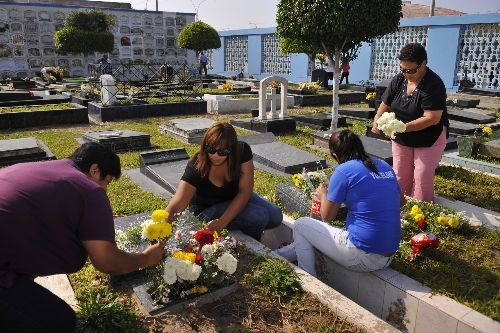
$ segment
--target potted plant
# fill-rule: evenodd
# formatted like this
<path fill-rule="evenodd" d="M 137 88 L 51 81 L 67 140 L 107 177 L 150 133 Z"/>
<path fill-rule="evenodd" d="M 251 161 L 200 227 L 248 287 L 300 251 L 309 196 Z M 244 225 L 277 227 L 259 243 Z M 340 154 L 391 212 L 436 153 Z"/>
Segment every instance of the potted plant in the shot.
<path fill-rule="evenodd" d="M 483 142 L 487 142 L 489 138 L 493 132 L 492 128 L 487 126 L 481 126 L 475 130 L 473 136 L 458 136 L 457 140 L 458 148 L 458 152 L 459 156 L 468 158 L 472 158 L 476 157 L 479 149 L 480 144 Z"/>

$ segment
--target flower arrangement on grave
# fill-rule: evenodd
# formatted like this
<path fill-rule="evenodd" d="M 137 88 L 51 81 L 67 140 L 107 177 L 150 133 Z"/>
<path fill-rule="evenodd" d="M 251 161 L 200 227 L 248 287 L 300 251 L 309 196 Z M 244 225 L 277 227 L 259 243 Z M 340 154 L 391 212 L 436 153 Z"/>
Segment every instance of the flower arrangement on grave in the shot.
<path fill-rule="evenodd" d="M 494 132 L 494 131 L 491 127 L 483 125 L 480 125 L 479 127 L 475 129 L 474 136 L 480 140 L 481 142 L 485 142 L 489 141 L 492 136 Z"/>
<path fill-rule="evenodd" d="M 366 98 L 365 96 L 366 101 L 374 101 L 376 97 L 376 92 L 369 92 L 366 96 Z"/>
<path fill-rule="evenodd" d="M 451 209 L 443 207 L 439 205 L 413 199 L 409 199 L 407 203 L 402 207 L 401 212 L 402 240 L 400 245 L 399 254 L 411 261 L 423 254 L 429 249 L 436 249 L 449 237 L 453 237 L 453 234 L 459 232 L 467 225 L 467 217 L 462 213 L 458 213 Z"/>
<path fill-rule="evenodd" d="M 395 114 L 391 112 L 384 112 L 382 116 L 376 120 L 378 129 L 382 131 L 385 135 L 393 139 L 395 138 L 396 134 L 405 132 L 406 126 L 402 121 L 396 119 Z"/>
<path fill-rule="evenodd" d="M 167 256 L 155 267 L 147 268 L 146 272 L 151 281 L 147 290 L 154 302 L 164 304 L 181 300 L 193 296 L 205 293 L 218 287 L 228 284 L 232 275 L 236 272 L 238 264 L 238 241 L 228 235 L 228 231 L 224 230 L 219 234 L 203 227 L 203 223 L 188 211 L 179 214 L 174 227 L 164 221 L 169 217 L 165 210 L 158 210 L 153 212 L 151 218 L 138 225 L 132 227 L 125 231 L 117 232 L 117 243 L 119 248 L 129 251 L 140 251 L 145 248 L 144 241 L 155 242 L 171 235 L 166 244 Z"/>
<path fill-rule="evenodd" d="M 293 182 L 295 186 L 307 195 L 307 197 L 312 199 L 316 188 L 318 187 L 321 182 L 327 182 L 328 178 L 324 170 L 312 171 L 308 171 L 304 169 L 302 173 L 293 174 L 291 177 Z"/>
<path fill-rule="evenodd" d="M 234 85 L 230 83 L 225 83 L 221 85 L 221 90 L 227 92 L 234 91 L 235 89 L 234 90 Z"/>
<path fill-rule="evenodd" d="M 217 285 L 223 284 L 232 275 L 236 272 L 238 262 L 237 255 L 237 240 L 227 235 L 227 230 L 223 230 L 220 235 L 207 229 L 202 229 L 192 232 L 187 245 L 182 249 L 174 249 L 164 262 L 162 280 L 157 287 L 164 292 L 161 296 L 164 303 L 172 300 L 185 298 L 191 295 L 205 293 Z"/>
<path fill-rule="evenodd" d="M 310 94 L 314 95 L 318 94 L 319 87 L 319 83 L 317 82 L 302 82 L 300 83 L 299 84 L 299 90 L 301 90 L 303 94 Z"/>

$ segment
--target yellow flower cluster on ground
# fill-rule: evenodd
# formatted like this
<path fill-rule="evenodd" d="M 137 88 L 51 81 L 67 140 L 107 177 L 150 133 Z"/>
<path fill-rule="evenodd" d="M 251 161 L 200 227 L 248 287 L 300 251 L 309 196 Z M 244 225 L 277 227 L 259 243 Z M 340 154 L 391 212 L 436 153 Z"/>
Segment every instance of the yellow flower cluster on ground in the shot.
<path fill-rule="evenodd" d="M 319 87 L 319 83 L 317 82 L 301 82 L 303 83 L 299 83 L 299 89 L 301 90 L 305 93 L 307 93 L 315 95 L 318 93 Z"/>
<path fill-rule="evenodd" d="M 440 216 L 437 218 L 437 222 L 442 225 L 448 226 L 455 229 L 459 227 L 460 223 L 458 219 L 455 217 L 451 216 Z"/>
<path fill-rule="evenodd" d="M 221 90 L 224 91 L 229 92 L 234 90 L 234 88 L 233 84 L 229 83 L 225 83 L 221 85 Z"/>

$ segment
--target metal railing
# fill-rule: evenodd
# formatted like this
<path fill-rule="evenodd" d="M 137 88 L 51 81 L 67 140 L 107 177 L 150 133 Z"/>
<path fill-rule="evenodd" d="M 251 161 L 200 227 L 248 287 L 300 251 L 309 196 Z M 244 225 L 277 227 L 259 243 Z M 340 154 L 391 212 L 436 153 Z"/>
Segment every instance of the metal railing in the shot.
<path fill-rule="evenodd" d="M 116 97 L 116 104 L 136 104 L 174 102 L 181 102 L 201 99 L 202 95 L 203 82 L 197 68 L 186 64 L 182 65 L 174 66 L 167 64 L 121 64 L 116 66 L 97 64 L 88 64 L 89 78 L 89 82 L 86 91 L 89 99 L 96 102 L 102 102 L 102 90 L 107 90 L 108 100 L 110 95 L 114 101 Z M 101 83 L 100 77 L 105 74 L 109 74 L 114 78 L 115 83 L 114 87 L 106 86 Z"/>

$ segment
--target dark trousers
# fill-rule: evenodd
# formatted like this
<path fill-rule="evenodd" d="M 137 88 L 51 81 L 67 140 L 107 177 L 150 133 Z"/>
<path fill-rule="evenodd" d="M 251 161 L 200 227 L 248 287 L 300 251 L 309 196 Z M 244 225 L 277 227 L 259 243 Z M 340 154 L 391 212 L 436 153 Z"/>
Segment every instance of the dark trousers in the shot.
<path fill-rule="evenodd" d="M 348 78 L 349 76 L 349 72 L 345 72 L 347 73 L 342 73 L 341 76 L 340 80 L 340 84 L 342 84 L 344 78 L 346 78 L 346 84 L 349 84 Z"/>
<path fill-rule="evenodd" d="M 207 63 L 200 63 L 199 72 L 200 76 L 202 73 L 202 69 L 204 72 L 206 77 L 207 73 Z"/>
<path fill-rule="evenodd" d="M 43 287 L 34 282 L 32 279 L 24 278 L 18 278 L 11 288 L 0 288 L 0 331 L 4 333 L 24 332 L 51 333 L 59 332 L 63 333 L 75 331 L 76 321 L 76 317 L 75 313 L 70 306 L 61 299 Z"/>

